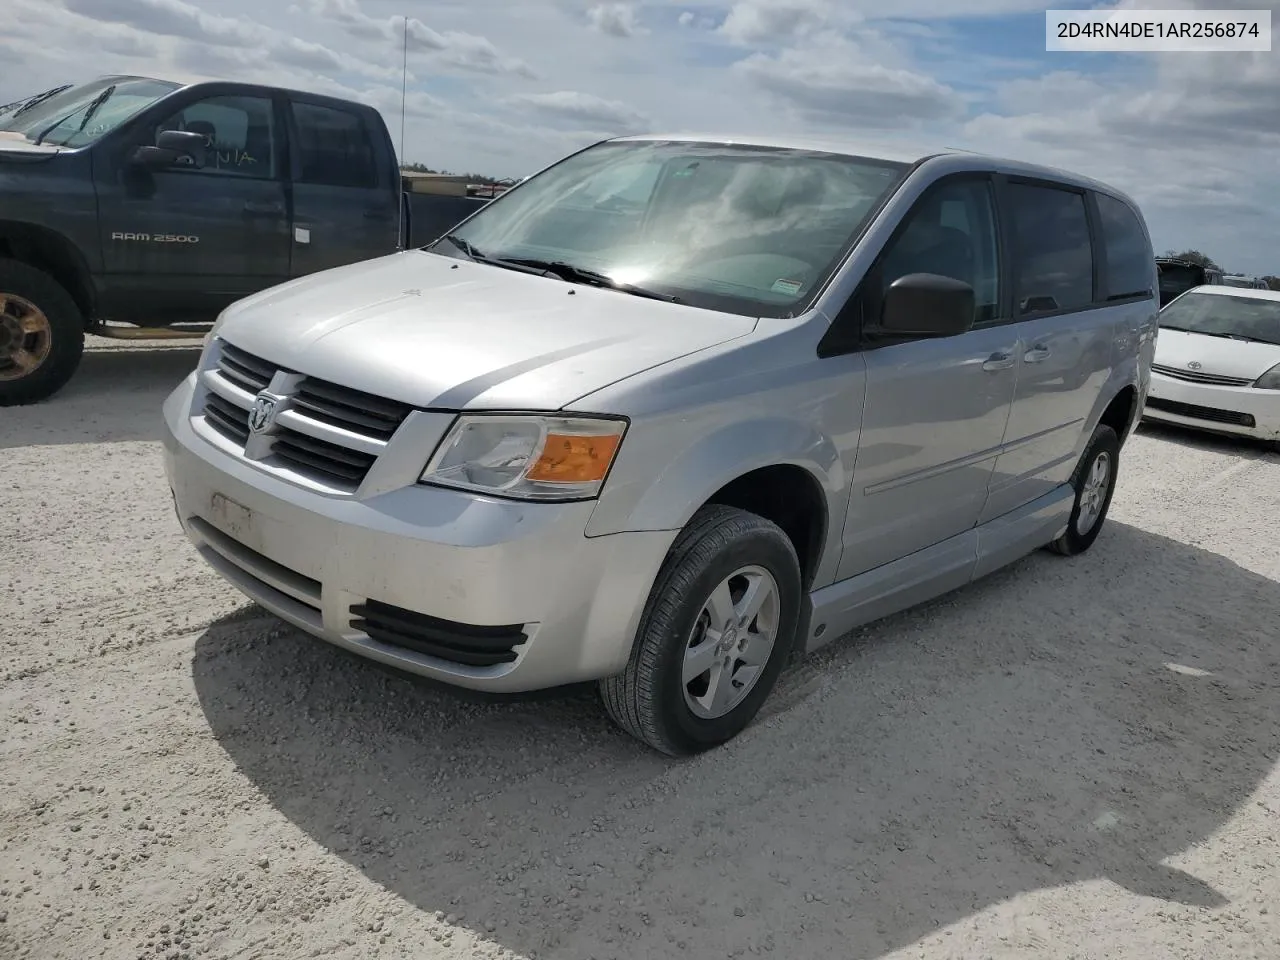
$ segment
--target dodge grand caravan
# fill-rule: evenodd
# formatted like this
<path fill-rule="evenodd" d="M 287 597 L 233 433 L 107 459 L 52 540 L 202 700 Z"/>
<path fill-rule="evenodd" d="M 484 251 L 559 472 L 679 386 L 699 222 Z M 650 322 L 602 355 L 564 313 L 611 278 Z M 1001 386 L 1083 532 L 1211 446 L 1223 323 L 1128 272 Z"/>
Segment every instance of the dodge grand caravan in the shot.
<path fill-rule="evenodd" d="M 606 710 L 622 728 L 666 754 L 696 753 L 736 736 L 758 711 L 788 659 L 821 646 L 859 625 L 960 587 L 1042 546 L 1073 556 L 1091 547 L 1108 513 L 1122 448 L 1144 403 L 1156 333 L 1157 270 L 1144 218 L 1125 194 L 1074 174 L 964 153 L 902 154 L 815 142 L 638 137 L 604 141 L 559 161 L 492 202 L 432 245 L 295 280 L 243 299 L 221 314 L 195 370 L 166 401 L 166 466 L 182 526 L 206 561 L 248 596 L 305 632 L 375 660 L 460 686 L 502 694 L 597 680 Z"/>

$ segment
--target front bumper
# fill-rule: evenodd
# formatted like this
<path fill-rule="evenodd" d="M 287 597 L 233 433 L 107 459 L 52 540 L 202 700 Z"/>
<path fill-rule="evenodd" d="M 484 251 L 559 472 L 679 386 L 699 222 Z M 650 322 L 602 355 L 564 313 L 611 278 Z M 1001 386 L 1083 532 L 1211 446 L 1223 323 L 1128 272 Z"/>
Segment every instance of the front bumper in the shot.
<path fill-rule="evenodd" d="M 383 663 L 459 686 L 498 693 L 528 691 L 610 676 L 624 669 L 649 592 L 676 532 L 635 532 L 588 538 L 584 533 L 594 502 L 559 504 L 514 502 L 421 485 L 404 486 L 361 498 L 320 493 L 266 471 L 220 447 L 194 428 L 190 416 L 195 374 L 170 395 L 164 407 L 164 463 L 183 528 L 207 562 L 246 595 L 285 620 L 315 636 Z M 504 633 L 515 633 L 509 662 L 482 663 L 484 656 L 454 657 L 433 642 L 442 636 L 491 650 Z M 429 617 L 431 642 L 387 642 L 387 631 L 369 627 L 421 626 Z"/>
<path fill-rule="evenodd" d="M 1211 432 L 1271 441 L 1280 440 L 1280 391 L 1262 390 L 1246 386 L 1224 386 L 1180 381 L 1153 371 L 1147 400 L 1142 414 L 1143 419 L 1195 428 Z"/>

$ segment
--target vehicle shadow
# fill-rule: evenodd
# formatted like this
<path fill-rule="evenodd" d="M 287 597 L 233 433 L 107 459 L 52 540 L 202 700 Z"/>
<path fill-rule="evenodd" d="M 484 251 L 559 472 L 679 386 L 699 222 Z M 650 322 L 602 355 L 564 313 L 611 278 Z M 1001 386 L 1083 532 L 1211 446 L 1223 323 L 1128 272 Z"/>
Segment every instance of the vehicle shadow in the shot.
<path fill-rule="evenodd" d="M 237 766 L 281 813 L 317 841 L 422 911 L 436 911 L 519 954 L 576 958 L 683 956 L 694 942 L 717 944 L 697 951 L 722 956 L 776 949 L 785 956 L 877 957 L 1017 894 L 1101 877 L 1142 896 L 1213 909 L 1227 902 L 1221 891 L 1169 862 L 1222 827 L 1270 770 L 1280 752 L 1275 712 L 1280 666 L 1272 625 L 1280 611 L 1280 585 L 1215 554 L 1113 521 L 1090 553 L 1070 561 L 1040 553 L 944 599 L 864 629 L 785 674 L 766 715 L 727 747 L 683 762 L 664 761 L 611 728 L 590 697 L 531 704 L 474 704 L 372 666 L 297 633 L 269 617 L 212 629 L 198 641 L 193 665 L 196 690 L 212 731 Z"/>
<path fill-rule="evenodd" d="M 161 408 L 165 398 L 198 364 L 200 348 L 198 342 L 192 346 L 136 347 L 87 350 L 79 369 L 64 388 L 46 401 L 26 406 L 0 409 L 0 449 L 67 444 L 158 440 L 161 435 Z"/>

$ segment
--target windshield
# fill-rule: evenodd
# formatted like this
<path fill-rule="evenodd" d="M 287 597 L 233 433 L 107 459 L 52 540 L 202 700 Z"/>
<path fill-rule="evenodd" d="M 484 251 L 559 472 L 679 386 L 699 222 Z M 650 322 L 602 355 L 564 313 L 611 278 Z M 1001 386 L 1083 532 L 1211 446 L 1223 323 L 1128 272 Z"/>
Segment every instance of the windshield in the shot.
<path fill-rule="evenodd" d="M 60 146 L 79 147 L 94 141 L 157 100 L 178 88 L 178 84 L 162 81 L 134 78 L 103 78 L 92 82 L 67 88 L 55 93 L 47 92 L 10 105 L 7 112 L 0 112 L 0 131 L 21 135 L 26 139 Z"/>
<path fill-rule="evenodd" d="M 1253 288 L 1255 285 L 1251 279 L 1241 276 L 1235 276 L 1227 275 L 1222 278 L 1221 283 L 1225 285 L 1240 288 Z"/>
<path fill-rule="evenodd" d="M 1189 292 L 1161 311 L 1159 315 L 1159 325 L 1163 328 L 1213 335 L 1235 337 L 1280 345 L 1280 300 L 1266 298 Z"/>
<path fill-rule="evenodd" d="M 751 316 L 791 316 L 826 281 L 880 202 L 901 182 L 907 164 L 817 152 L 687 142 L 627 141 L 599 144 L 563 161 L 494 201 L 451 234 L 430 249 L 446 255 L 558 264 L 564 277 L 566 267 L 601 275 L 614 283 L 691 305 Z"/>

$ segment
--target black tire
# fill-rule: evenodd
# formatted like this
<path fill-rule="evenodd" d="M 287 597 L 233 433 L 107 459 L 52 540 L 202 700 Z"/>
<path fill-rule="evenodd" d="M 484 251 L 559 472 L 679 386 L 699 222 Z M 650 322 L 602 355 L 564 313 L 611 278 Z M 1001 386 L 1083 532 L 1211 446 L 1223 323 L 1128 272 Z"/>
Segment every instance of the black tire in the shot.
<path fill-rule="evenodd" d="M 621 728 L 663 754 L 678 756 L 702 752 L 732 739 L 751 722 L 774 686 L 794 647 L 803 587 L 799 564 L 792 542 L 778 526 L 757 515 L 731 507 L 715 505 L 701 508 L 675 541 L 651 591 L 627 667 L 622 674 L 600 681 L 600 691 L 607 712 Z M 716 587 L 745 567 L 756 566 L 770 573 L 777 588 L 777 633 L 768 657 L 746 695 L 724 715 L 713 718 L 698 717 L 687 704 L 683 679 L 684 655 L 704 607 Z"/>
<path fill-rule="evenodd" d="M 14 379 L 5 379 L 3 366 L 7 361 L 0 361 L 0 407 L 34 403 L 52 396 L 68 382 L 78 368 L 83 354 L 85 333 L 83 316 L 74 300 L 64 287 L 49 275 L 20 261 L 0 258 L 0 301 L 7 294 L 21 298 L 39 309 L 47 319 L 50 330 L 48 354 L 41 363 L 25 375 Z"/>
<path fill-rule="evenodd" d="M 1095 430 L 1070 481 L 1076 493 L 1066 532 L 1049 545 L 1052 550 L 1064 556 L 1078 555 L 1088 549 L 1097 538 L 1105 522 L 1118 477 L 1120 442 L 1113 428 L 1100 424 Z M 1108 473 L 1106 487 L 1100 498 L 1100 507 L 1091 525 L 1082 533 L 1079 528 L 1079 519 L 1087 507 L 1089 478 L 1100 458 L 1105 458 Z"/>

